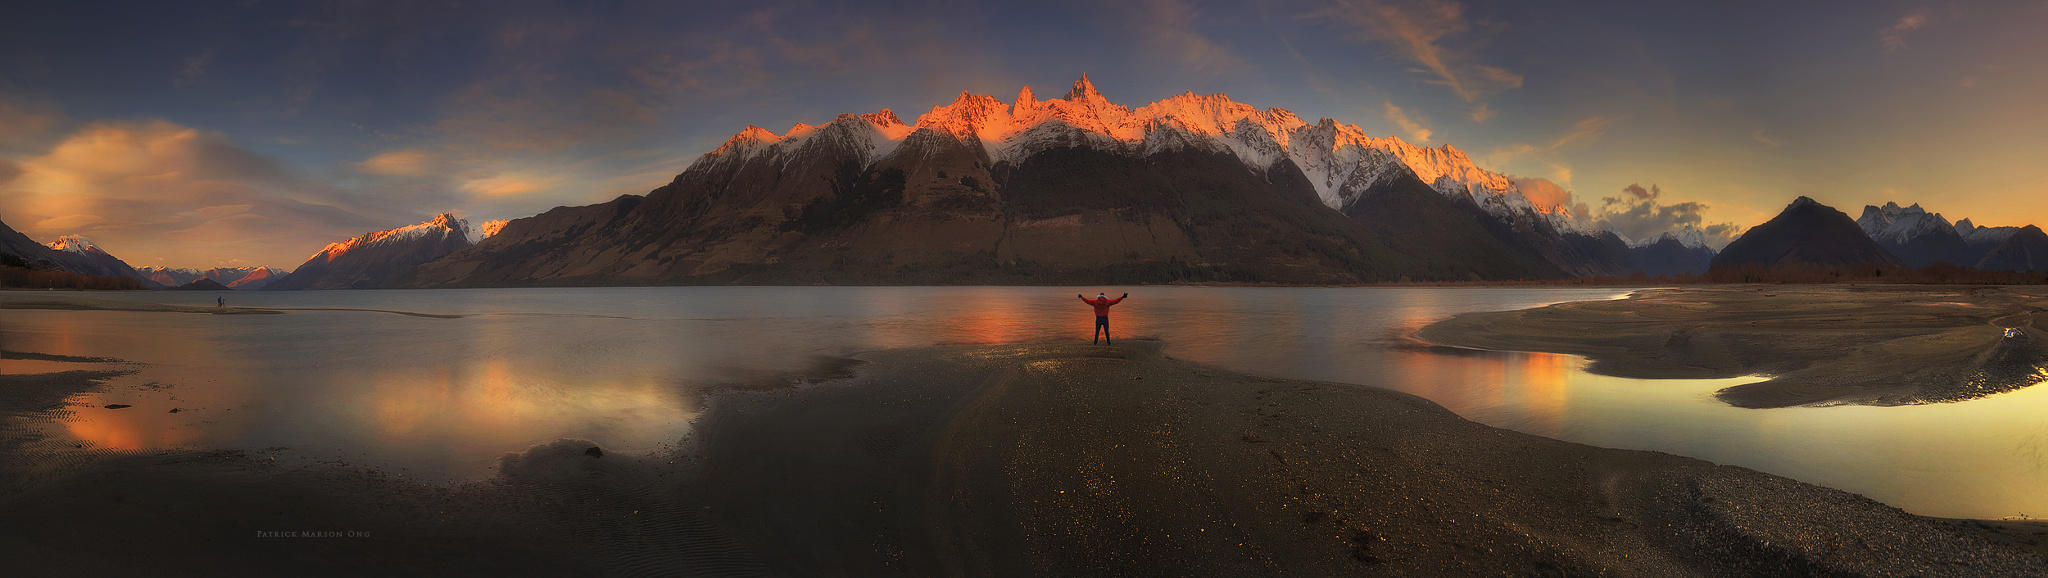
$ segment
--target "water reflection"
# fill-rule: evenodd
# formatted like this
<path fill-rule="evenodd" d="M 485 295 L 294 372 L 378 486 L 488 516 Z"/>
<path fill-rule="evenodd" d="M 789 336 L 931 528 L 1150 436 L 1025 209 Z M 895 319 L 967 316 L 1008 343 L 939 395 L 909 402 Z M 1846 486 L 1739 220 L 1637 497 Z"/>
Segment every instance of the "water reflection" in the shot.
<path fill-rule="evenodd" d="M 587 438 L 623 451 L 644 451 L 680 439 L 699 410 L 695 392 L 708 385 L 752 380 L 796 370 L 816 358 L 887 348 L 1086 339 L 1093 312 L 1072 296 L 1121 288 L 999 287 L 917 288 L 706 287 L 672 288 L 248 293 L 235 296 L 245 306 L 378 308 L 467 315 L 459 319 L 431 319 L 359 312 L 301 312 L 271 316 L 225 316 L 79 311 L 9 311 L 0 321 L 0 349 L 120 358 L 147 364 L 103 390 L 78 396 L 76 415 L 53 432 L 85 444 L 114 449 L 287 447 L 304 456 L 341 456 L 430 478 L 487 477 L 498 455 L 563 436 Z M 1739 465 L 1854 491 L 1922 514 L 1981 517 L 2047 513 L 2048 388 L 2034 388 L 1962 403 L 1889 408 L 1857 406 L 1744 411 L 1713 400 L 1713 391 L 1750 380 L 1629 380 L 1587 374 L 1581 358 L 1539 353 L 1447 352 L 1409 347 L 1402 335 L 1450 314 L 1617 296 L 1616 290 L 1495 288 L 1403 289 L 1143 287 L 1111 311 L 1117 338 L 1159 337 L 1171 356 L 1252 374 L 1381 386 L 1421 395 L 1480 423 L 1593 445 L 1662 451 Z M 155 292 L 92 298 L 206 302 L 211 295 Z M 108 402 L 134 405 L 121 411 L 100 408 Z"/>

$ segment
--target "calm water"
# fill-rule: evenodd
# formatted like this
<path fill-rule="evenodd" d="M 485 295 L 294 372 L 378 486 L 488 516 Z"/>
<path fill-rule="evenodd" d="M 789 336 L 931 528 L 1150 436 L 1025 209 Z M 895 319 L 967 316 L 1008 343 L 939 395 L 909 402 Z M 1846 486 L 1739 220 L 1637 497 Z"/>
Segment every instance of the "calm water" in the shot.
<path fill-rule="evenodd" d="M 770 378 L 826 356 L 941 343 L 995 343 L 1084 338 L 1092 327 L 1091 311 L 1072 295 L 1097 289 L 996 287 L 926 288 L 649 288 L 233 293 L 231 305 L 368 308 L 465 315 L 453 320 L 340 310 L 228 316 L 128 312 L 7 310 L 0 319 L 0 349 L 121 358 L 146 364 L 102 392 L 80 396 L 76 417 L 51 426 L 61 435 L 112 449 L 289 447 L 288 455 L 376 465 L 420 477 L 450 479 L 488 477 L 498 455 L 562 437 L 589 438 L 617 451 L 648 452 L 681 438 L 698 412 L 689 388 Z M 1481 423 L 1598 446 L 1666 451 L 1854 491 L 1923 515 L 1977 517 L 2048 514 L 2048 387 L 1966 402 L 1931 406 L 1736 409 L 1712 400 L 1712 391 L 1751 380 L 1633 380 L 1590 375 L 1573 356 L 1514 353 L 1451 355 L 1388 348 L 1392 335 L 1456 313 L 1622 296 L 1620 290 L 1539 288 L 1141 288 L 1113 311 L 1116 335 L 1164 338 L 1171 356 L 1256 374 L 1381 386 L 1421 395 Z M 213 293 L 87 294 L 90 299 L 212 305 Z M 9 360 L 0 373 L 46 372 L 55 364 Z M 0 292 L 0 299 L 49 299 L 48 294 Z"/>

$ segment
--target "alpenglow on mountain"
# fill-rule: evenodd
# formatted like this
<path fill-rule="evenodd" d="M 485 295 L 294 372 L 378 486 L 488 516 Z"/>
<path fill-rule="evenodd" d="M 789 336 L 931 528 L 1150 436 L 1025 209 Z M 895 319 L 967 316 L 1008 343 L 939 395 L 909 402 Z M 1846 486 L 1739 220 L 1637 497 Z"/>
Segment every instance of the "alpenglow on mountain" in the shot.
<path fill-rule="evenodd" d="M 419 265 L 472 245 L 487 236 L 484 231 L 449 213 L 444 213 L 419 224 L 368 233 L 328 245 L 290 273 L 267 284 L 265 289 L 341 289 L 390 287 L 406 277 Z"/>
<path fill-rule="evenodd" d="M 906 124 L 893 111 L 841 115 L 826 125 L 797 124 L 780 134 L 750 125 L 647 196 L 627 195 L 599 205 L 560 208 L 509 223 L 494 237 L 422 266 L 406 286 L 716 283 L 933 283 L 1210 280 L 1294 283 L 1332 283 L 1413 279 L 1516 279 L 1628 273 L 1637 257 L 1617 236 L 1587 227 L 1561 207 L 1536 207 L 1506 176 L 1480 168 L 1456 147 L 1422 147 L 1325 118 L 1312 124 L 1281 108 L 1260 109 L 1219 95 L 1182 94 L 1136 108 L 1111 103 L 1084 76 L 1060 99 L 1041 100 L 1026 86 L 1012 103 L 968 92 Z"/>

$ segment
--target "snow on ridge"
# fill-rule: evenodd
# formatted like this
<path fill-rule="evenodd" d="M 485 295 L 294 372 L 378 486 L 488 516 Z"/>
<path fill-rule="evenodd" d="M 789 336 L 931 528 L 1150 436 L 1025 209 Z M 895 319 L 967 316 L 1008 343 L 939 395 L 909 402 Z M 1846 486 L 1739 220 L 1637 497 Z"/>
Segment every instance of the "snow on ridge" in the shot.
<path fill-rule="evenodd" d="M 339 242 L 329 244 L 310 258 L 330 262 L 344 254 L 362 247 L 401 242 L 438 236 L 459 235 L 473 244 L 479 237 L 475 237 L 468 222 L 449 213 L 442 213 L 426 221 L 417 224 L 369 233 Z"/>
<path fill-rule="evenodd" d="M 1225 94 L 1181 93 L 1135 108 L 1110 102 L 1084 74 L 1062 98 L 1040 100 L 1029 86 L 1022 87 L 1012 102 L 964 91 L 947 104 L 934 106 L 907 126 L 889 109 L 863 115 L 843 114 L 827 125 L 795 124 L 782 135 L 751 125 L 690 166 L 690 170 L 706 170 L 767 155 L 784 163 L 795 160 L 797 152 L 818 143 L 850 149 L 866 164 L 886 159 L 917 132 L 940 135 L 968 144 L 978 144 L 992 162 L 1020 163 L 1041 151 L 1059 147 L 1091 147 L 1116 153 L 1141 156 L 1190 147 L 1229 152 L 1249 168 L 1263 172 L 1285 157 L 1303 171 L 1325 204 L 1340 210 L 1347 200 L 1346 183 L 1371 183 L 1384 176 L 1383 157 L 1390 155 L 1441 194 L 1468 199 L 1505 221 L 1532 216 L 1565 230 L 1591 234 L 1592 226 L 1562 207 L 1535 207 L 1506 175 L 1480 168 L 1465 152 L 1447 144 L 1434 147 L 1415 145 L 1396 137 L 1370 137 L 1357 126 L 1325 118 L 1313 125 L 1281 107 L 1262 109 L 1233 100 Z"/>
<path fill-rule="evenodd" d="M 78 234 L 62 235 L 46 245 L 51 249 L 79 254 L 106 254 L 106 252 L 98 247 L 90 239 Z"/>
<path fill-rule="evenodd" d="M 1916 203 L 1907 207 L 1901 207 L 1895 202 L 1888 202 L 1883 206 L 1866 206 L 1864 212 L 1857 220 L 1859 227 L 1874 239 L 1895 244 L 1904 244 L 1912 239 L 1946 230 L 1963 234 L 1956 225 L 1950 224 L 1941 214 L 1928 212 Z"/>

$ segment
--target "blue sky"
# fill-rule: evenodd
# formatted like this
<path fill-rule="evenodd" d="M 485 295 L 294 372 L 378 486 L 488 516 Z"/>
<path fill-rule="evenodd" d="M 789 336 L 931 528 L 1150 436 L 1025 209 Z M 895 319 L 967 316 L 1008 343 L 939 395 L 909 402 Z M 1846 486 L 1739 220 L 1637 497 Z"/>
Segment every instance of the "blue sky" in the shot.
<path fill-rule="evenodd" d="M 1490 169 L 1549 182 L 1633 232 L 1681 223 L 1755 225 L 1803 193 L 1853 213 L 1865 204 L 1897 199 L 1990 225 L 2048 221 L 2048 108 L 2037 103 L 2048 90 L 2048 2 L 1615 2 L 1553 3 L 1410 0 L 1219 2 L 1153 0 L 1130 2 L 732 3 L 628 2 L 16 2 L 0 29 L 0 219 L 40 240 L 81 232 L 136 265 L 296 264 L 328 242 L 454 210 L 475 220 L 514 217 L 653 189 L 743 126 L 826 122 L 839 113 L 892 108 L 907 120 L 965 90 L 1010 100 L 1022 84 L 1054 96 L 1085 72 L 1112 101 L 1135 106 L 1179 92 L 1225 93 L 1242 102 L 1359 124 L 1369 132 L 1462 148 Z"/>

